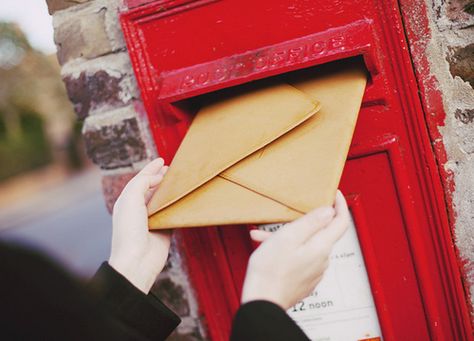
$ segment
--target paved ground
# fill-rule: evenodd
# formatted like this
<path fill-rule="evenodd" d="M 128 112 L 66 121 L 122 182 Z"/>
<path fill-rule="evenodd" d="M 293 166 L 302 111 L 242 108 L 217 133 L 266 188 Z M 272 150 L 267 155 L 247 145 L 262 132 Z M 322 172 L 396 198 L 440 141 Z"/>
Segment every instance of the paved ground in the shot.
<path fill-rule="evenodd" d="M 90 170 L 58 183 L 52 184 L 28 194 L 21 200 L 15 200 L 10 203 L 3 202 L 0 208 L 0 239 L 21 243 L 42 250 L 77 274 L 87 277 L 93 274 L 102 261 L 108 257 L 111 231 L 111 218 L 105 207 L 100 187 L 100 176 L 98 170 Z"/>

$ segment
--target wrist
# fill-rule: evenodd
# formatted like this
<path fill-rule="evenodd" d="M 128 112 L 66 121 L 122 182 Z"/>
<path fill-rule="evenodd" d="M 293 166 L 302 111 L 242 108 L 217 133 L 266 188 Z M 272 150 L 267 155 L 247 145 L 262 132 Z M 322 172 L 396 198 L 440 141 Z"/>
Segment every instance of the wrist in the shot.
<path fill-rule="evenodd" d="M 242 296 L 241 304 L 243 305 L 244 304 L 255 301 L 266 301 L 274 304 L 280 307 L 285 310 L 287 309 L 286 307 L 277 300 L 275 300 L 271 295 L 267 295 L 261 294 L 263 295 L 251 295 L 247 297 Z"/>
<path fill-rule="evenodd" d="M 275 284 L 270 284 L 268 287 L 261 284 L 265 281 L 252 281 L 251 279 L 245 281 L 242 292 L 241 305 L 253 301 L 267 301 L 277 305 L 286 311 L 291 305 L 285 304 L 284 300 L 281 294 L 278 293 L 279 289 L 275 288 Z"/>
<path fill-rule="evenodd" d="M 158 274 L 155 274 L 151 271 L 143 266 L 143 264 L 127 261 L 122 260 L 111 256 L 108 262 L 110 266 L 124 277 L 135 287 L 141 291 L 145 294 L 149 293 L 155 281 Z"/>

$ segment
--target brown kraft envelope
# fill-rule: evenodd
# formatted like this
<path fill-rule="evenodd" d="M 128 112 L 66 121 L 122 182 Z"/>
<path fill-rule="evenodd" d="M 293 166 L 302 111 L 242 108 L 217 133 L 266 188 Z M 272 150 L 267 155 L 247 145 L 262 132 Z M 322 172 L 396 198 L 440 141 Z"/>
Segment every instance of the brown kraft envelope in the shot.
<path fill-rule="evenodd" d="M 331 73 L 312 72 L 308 77 L 289 80 L 289 84 L 279 83 L 236 95 L 205 107 L 198 112 L 175 156 L 166 175 L 148 205 L 150 229 L 246 224 L 259 224 L 291 221 L 319 206 L 332 205 L 346 159 L 365 88 L 367 76 L 363 67 L 351 66 Z"/>

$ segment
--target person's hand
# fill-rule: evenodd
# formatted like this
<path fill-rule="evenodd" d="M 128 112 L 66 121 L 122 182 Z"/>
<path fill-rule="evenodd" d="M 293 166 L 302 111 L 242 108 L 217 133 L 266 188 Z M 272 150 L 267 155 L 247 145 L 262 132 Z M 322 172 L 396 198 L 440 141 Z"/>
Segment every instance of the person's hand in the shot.
<path fill-rule="evenodd" d="M 108 264 L 130 281 L 133 285 L 146 294 L 149 292 L 156 278 L 165 266 L 170 246 L 171 231 L 149 232 L 148 227 L 148 217 L 146 205 L 162 179 L 168 167 L 164 165 L 163 159 L 159 158 L 146 165 L 125 187 L 116 202 L 113 209 L 113 227 L 111 253 Z"/>
<path fill-rule="evenodd" d="M 304 298 L 308 296 L 320 281 L 329 264 L 329 257 L 333 246 L 345 232 L 349 224 L 350 217 L 346 202 L 342 194 L 338 191 L 335 204 L 335 208 L 331 207 L 325 207 L 319 208 L 290 223 L 286 224 L 277 231 L 273 233 L 257 230 L 250 231 L 252 240 L 263 243 L 252 253 L 249 261 L 242 293 L 242 304 L 253 300 L 266 300 L 274 303 L 286 310 Z"/>

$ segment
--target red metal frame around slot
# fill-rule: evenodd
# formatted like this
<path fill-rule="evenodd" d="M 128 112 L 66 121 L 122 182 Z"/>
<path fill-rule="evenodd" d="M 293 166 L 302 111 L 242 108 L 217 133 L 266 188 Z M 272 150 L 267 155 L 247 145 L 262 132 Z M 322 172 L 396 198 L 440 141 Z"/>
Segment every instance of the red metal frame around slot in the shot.
<path fill-rule="evenodd" d="M 397 2 L 368 0 L 337 2 L 326 0 L 316 2 L 280 0 L 244 0 L 156 1 L 143 4 L 141 0 L 129 0 L 130 4 L 140 6 L 124 13 L 121 19 L 128 47 L 158 151 L 167 162 L 171 160 L 192 119 L 177 102 L 221 89 L 354 56 L 362 56 L 370 75 L 370 83 L 366 90 L 350 153 L 341 182 L 341 188 L 350 198 L 360 241 L 385 340 L 470 340 L 472 334 L 467 306 L 453 244 L 435 155 L 439 156 L 438 149 L 433 153 L 427 122 L 418 93 L 418 85 L 407 48 L 402 20 Z M 228 340 L 233 312 L 238 308 L 241 287 L 247 261 L 252 248 L 246 227 L 184 229 L 179 233 L 180 243 L 212 340 Z"/>

